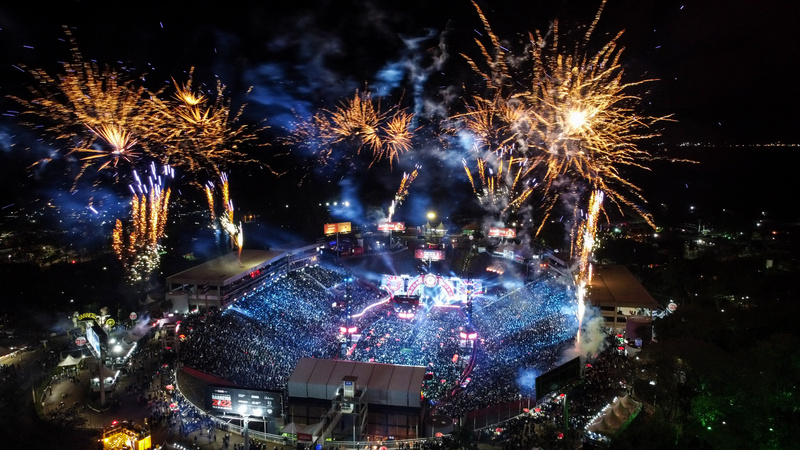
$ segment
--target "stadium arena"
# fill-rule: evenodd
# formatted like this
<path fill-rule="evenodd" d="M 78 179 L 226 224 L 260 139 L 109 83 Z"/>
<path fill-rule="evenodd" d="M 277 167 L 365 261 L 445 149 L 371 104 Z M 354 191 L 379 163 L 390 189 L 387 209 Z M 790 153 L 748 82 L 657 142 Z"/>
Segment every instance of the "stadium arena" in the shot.
<path fill-rule="evenodd" d="M 263 420 L 263 431 L 273 434 L 304 429 L 292 434 L 304 442 L 400 440 L 439 436 L 453 431 L 454 421 L 468 421 L 471 429 L 487 428 L 534 407 L 544 399 L 535 397 L 534 379 L 576 355 L 576 298 L 570 276 L 556 270 L 487 252 L 465 264 L 457 249 L 441 250 L 441 261 L 419 260 L 419 252 L 406 248 L 346 259 L 319 250 L 316 254 L 305 245 L 300 252 L 284 251 L 282 261 L 273 250 L 268 256 L 270 269 L 244 278 L 252 281 L 242 292 L 240 278 L 234 277 L 239 294 L 205 311 L 201 299 L 180 325 L 179 361 L 185 370 L 178 377 L 187 398 L 206 412 L 231 419 L 237 411 L 216 408 L 209 404 L 208 387 L 224 385 L 276 393 L 283 403 L 270 420 Z M 196 292 L 209 282 L 198 279 L 190 286 L 183 277 L 182 295 L 202 299 Z M 357 391 L 342 401 L 347 380 Z M 189 386 L 199 380 L 207 385 L 204 402 L 201 388 Z M 231 264 L 232 270 L 248 272 L 254 269 Z M 291 257 L 301 252 L 305 258 Z"/>

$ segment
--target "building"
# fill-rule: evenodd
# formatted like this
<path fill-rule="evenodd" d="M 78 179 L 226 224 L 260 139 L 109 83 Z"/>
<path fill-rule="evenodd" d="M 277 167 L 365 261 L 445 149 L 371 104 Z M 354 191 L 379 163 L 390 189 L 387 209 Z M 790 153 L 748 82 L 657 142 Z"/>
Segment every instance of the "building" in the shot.
<path fill-rule="evenodd" d="M 254 284 L 282 272 L 286 272 L 286 251 L 254 250 L 242 249 L 240 259 L 235 252 L 225 255 L 166 278 L 168 291 L 167 298 L 173 302 L 173 311 L 183 313 L 200 308 L 222 308 Z"/>
<path fill-rule="evenodd" d="M 421 394 L 426 368 L 422 367 L 313 358 L 301 358 L 288 381 L 289 415 L 288 420 L 294 423 L 304 424 L 316 431 L 315 437 L 320 438 L 347 441 L 390 438 L 401 439 L 418 438 L 424 430 L 422 426 L 423 406 Z"/>
<path fill-rule="evenodd" d="M 600 310 L 605 322 L 605 326 L 617 332 L 625 329 L 627 320 L 634 317 L 649 323 L 652 316 L 652 311 L 661 307 L 625 266 L 617 265 L 607 265 L 596 268 L 588 288 L 588 299 L 590 304 Z"/>
<path fill-rule="evenodd" d="M 270 250 L 254 250 L 242 249 L 240 257 L 234 252 L 212 260 L 166 278 L 168 291 L 166 297 L 174 303 L 172 310 L 177 313 L 184 313 L 198 309 L 221 308 L 231 303 L 248 289 L 273 277 L 317 263 L 321 247 L 316 244 L 298 244 L 288 246 L 284 249 Z"/>

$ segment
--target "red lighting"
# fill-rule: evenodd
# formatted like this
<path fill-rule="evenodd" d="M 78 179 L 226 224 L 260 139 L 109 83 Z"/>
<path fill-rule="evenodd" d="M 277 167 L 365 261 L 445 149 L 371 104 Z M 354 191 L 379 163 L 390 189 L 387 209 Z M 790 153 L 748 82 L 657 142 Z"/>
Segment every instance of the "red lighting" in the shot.
<path fill-rule="evenodd" d="M 458 354 L 454 354 L 454 356 L 452 358 L 452 362 L 455 363 L 457 362 L 459 357 Z"/>
<path fill-rule="evenodd" d="M 116 420 L 112 421 L 111 424 L 112 426 L 116 426 L 118 423 L 118 421 Z"/>
<path fill-rule="evenodd" d="M 477 333 L 475 332 L 473 332 L 468 334 L 468 339 L 471 340 L 475 340 L 477 337 Z"/>
<path fill-rule="evenodd" d="M 462 331 L 459 335 L 461 339 L 467 339 L 467 333 Z"/>
<path fill-rule="evenodd" d="M 351 327 L 347 329 L 347 332 L 351 334 L 358 332 L 357 331 L 357 327 Z"/>
<path fill-rule="evenodd" d="M 347 328 L 345 327 L 340 327 L 340 331 L 343 335 L 344 334 L 347 332 Z"/>
<path fill-rule="evenodd" d="M 622 346 L 620 346 L 619 345 L 618 350 L 623 351 L 626 349 Z"/>
<path fill-rule="evenodd" d="M 76 264 L 76 260 L 71 260 L 71 264 Z"/>

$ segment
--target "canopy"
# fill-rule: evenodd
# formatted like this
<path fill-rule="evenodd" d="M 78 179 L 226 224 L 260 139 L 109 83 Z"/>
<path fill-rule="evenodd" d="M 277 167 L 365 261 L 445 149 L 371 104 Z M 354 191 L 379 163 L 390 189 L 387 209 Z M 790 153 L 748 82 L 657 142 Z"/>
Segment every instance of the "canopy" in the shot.
<path fill-rule="evenodd" d="M 76 358 L 71 355 L 68 355 L 65 359 L 60 362 L 59 362 L 58 366 L 61 367 L 77 365 L 81 360 L 81 358 Z"/>
<path fill-rule="evenodd" d="M 293 422 L 291 422 L 287 424 L 281 429 L 281 433 L 292 434 L 296 434 L 303 431 L 304 430 Z"/>
<path fill-rule="evenodd" d="M 612 404 L 606 406 L 602 412 L 592 423 L 587 426 L 587 430 L 608 436 L 612 436 L 621 431 L 633 420 L 641 409 L 641 404 L 627 395 L 621 398 L 616 398 Z"/>

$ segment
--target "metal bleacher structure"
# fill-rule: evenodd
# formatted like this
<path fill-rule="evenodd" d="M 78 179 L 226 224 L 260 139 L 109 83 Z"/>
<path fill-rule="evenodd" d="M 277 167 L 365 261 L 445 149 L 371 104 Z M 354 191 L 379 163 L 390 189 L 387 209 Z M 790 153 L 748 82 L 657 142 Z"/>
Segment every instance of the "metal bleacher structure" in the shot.
<path fill-rule="evenodd" d="M 423 367 L 312 358 L 300 358 L 288 381 L 287 392 L 291 404 L 298 405 L 304 402 L 315 403 L 328 409 L 315 409 L 322 412 L 315 434 L 323 440 L 358 441 L 367 432 L 369 417 L 390 412 L 394 415 L 404 411 L 404 426 L 396 426 L 396 431 L 387 430 L 387 435 L 404 435 L 402 428 L 412 426 L 418 430 L 422 413 L 421 388 L 427 369 Z M 313 416 L 314 408 L 308 408 L 311 417 L 305 417 L 308 423 Z"/>

